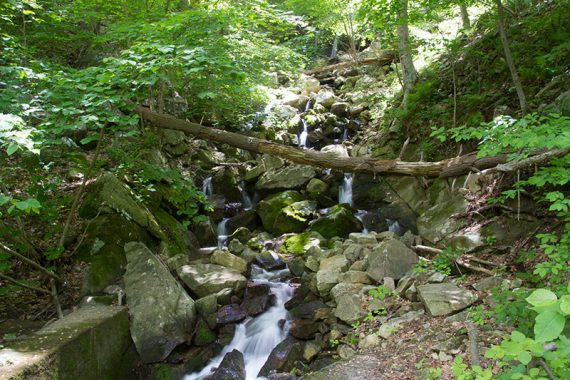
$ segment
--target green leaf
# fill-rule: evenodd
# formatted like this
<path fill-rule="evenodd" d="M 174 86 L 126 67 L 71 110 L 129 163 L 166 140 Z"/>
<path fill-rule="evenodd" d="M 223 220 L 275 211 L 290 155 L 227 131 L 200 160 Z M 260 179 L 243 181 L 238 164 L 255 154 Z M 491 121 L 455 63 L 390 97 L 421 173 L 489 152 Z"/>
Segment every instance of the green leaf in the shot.
<path fill-rule="evenodd" d="M 565 322 L 565 317 L 558 311 L 549 310 L 540 314 L 536 317 L 534 329 L 535 339 L 540 342 L 545 342 L 555 340 L 560 335 L 564 328 Z"/>
<path fill-rule="evenodd" d="M 11 198 L 2 194 L 0 194 L 0 206 L 2 206 L 7 203 L 11 200 Z"/>
<path fill-rule="evenodd" d="M 540 307 L 549 305 L 557 301 L 557 297 L 554 293 L 549 290 L 545 289 L 538 289 L 533 291 L 530 296 L 526 298 L 527 302 L 534 306 Z"/>
<path fill-rule="evenodd" d="M 518 331 L 513 331 L 511 334 L 511 339 L 515 342 L 523 342 L 526 338 L 526 336 Z"/>
<path fill-rule="evenodd" d="M 519 360 L 522 364 L 527 365 L 532 360 L 532 356 L 526 351 L 521 351 L 517 356 L 517 360 Z"/>
<path fill-rule="evenodd" d="M 570 315 L 570 295 L 563 295 L 565 296 L 561 297 L 560 306 L 560 310 L 566 315 Z"/>
<path fill-rule="evenodd" d="M 19 145 L 15 144 L 10 144 L 7 149 L 7 154 L 10 156 L 15 153 L 15 152 L 19 150 Z"/>

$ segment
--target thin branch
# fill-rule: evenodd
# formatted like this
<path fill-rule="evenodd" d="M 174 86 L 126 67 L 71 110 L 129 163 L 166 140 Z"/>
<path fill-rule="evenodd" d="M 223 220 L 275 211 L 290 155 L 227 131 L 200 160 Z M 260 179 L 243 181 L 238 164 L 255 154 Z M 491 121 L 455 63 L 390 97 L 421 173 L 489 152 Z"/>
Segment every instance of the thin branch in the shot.
<path fill-rule="evenodd" d="M 2 279 L 9 282 L 14 284 L 20 287 L 39 292 L 46 294 L 51 295 L 51 292 L 45 289 L 26 284 L 15 279 L 9 276 L 0 273 L 0 279 Z"/>
<path fill-rule="evenodd" d="M 38 270 L 47 276 L 56 280 L 61 281 L 60 277 L 46 269 L 36 262 L 31 260 L 17 252 L 0 242 L 0 249 L 5 252 L 12 256 L 14 256 L 31 266 Z"/>

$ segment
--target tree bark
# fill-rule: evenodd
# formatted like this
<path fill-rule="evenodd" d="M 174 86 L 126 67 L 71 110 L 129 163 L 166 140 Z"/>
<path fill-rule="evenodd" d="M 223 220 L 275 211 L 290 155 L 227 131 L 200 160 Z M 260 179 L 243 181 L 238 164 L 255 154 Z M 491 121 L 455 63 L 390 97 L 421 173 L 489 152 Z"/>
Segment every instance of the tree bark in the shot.
<path fill-rule="evenodd" d="M 398 35 L 398 47 L 400 59 L 403 71 L 403 100 L 402 104 L 405 108 L 407 104 L 407 100 L 410 92 L 417 80 L 417 72 L 414 65 L 409 40 L 408 15 L 408 0 L 399 0 L 398 19 L 397 33 Z"/>
<path fill-rule="evenodd" d="M 282 157 L 295 163 L 333 169 L 345 172 L 355 172 L 375 174 L 392 174 L 443 178 L 460 176 L 473 171 L 479 171 L 497 166 L 506 163 L 508 158 L 507 154 L 491 157 L 477 158 L 475 153 L 435 162 L 410 162 L 395 160 L 378 159 L 367 157 L 340 157 L 334 154 L 303 149 L 279 144 L 265 140 L 247 136 L 241 134 L 203 126 L 199 124 L 190 122 L 154 112 L 144 107 L 136 106 L 135 110 L 145 120 L 160 128 L 177 130 L 191 134 L 198 138 L 213 142 L 227 144 L 234 147 L 256 153 Z M 568 154 L 568 150 L 552 151 L 552 158 Z M 542 151 L 535 154 L 545 153 Z"/>
<path fill-rule="evenodd" d="M 468 10 L 467 6 L 464 4 L 460 4 L 460 11 L 462 20 L 462 24 L 464 29 L 470 29 L 471 27 Z"/>
<path fill-rule="evenodd" d="M 524 115 L 527 111 L 527 104 L 525 95 L 522 84 L 519 77 L 514 61 L 507 36 L 504 23 L 504 9 L 501 0 L 495 0 L 497 8 L 497 24 L 503 48 L 505 54 L 505 58 L 511 74 L 512 80 L 516 90 L 519 100 L 521 110 Z"/>

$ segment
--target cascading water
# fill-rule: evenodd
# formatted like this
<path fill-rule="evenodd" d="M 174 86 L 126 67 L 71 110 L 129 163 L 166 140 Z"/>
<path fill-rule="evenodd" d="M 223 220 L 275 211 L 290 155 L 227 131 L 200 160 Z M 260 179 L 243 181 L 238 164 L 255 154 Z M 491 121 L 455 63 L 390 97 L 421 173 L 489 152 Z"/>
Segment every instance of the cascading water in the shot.
<path fill-rule="evenodd" d="M 254 204 L 252 199 L 249 195 L 247 191 L 245 181 L 241 181 L 240 183 L 240 187 L 242 198 L 242 203 L 243 207 L 245 210 L 249 210 L 253 208 Z"/>
<path fill-rule="evenodd" d="M 369 231 L 364 221 L 364 217 L 368 212 L 364 210 L 358 210 L 355 216 L 358 220 L 360 220 L 363 226 L 362 234 L 368 234 L 369 232 Z"/>
<path fill-rule="evenodd" d="M 342 185 L 339 188 L 339 204 L 348 204 L 351 206 L 353 205 L 352 190 L 352 174 L 350 173 L 345 173 Z"/>
<path fill-rule="evenodd" d="M 224 247 L 226 243 L 228 238 L 229 232 L 226 225 L 229 218 L 225 218 L 218 224 L 217 229 L 217 234 L 218 246 L 220 249 Z"/>
<path fill-rule="evenodd" d="M 213 188 L 212 177 L 210 176 L 206 178 L 205 178 L 202 185 L 202 191 L 205 195 L 207 197 L 211 196 L 213 193 Z"/>
<path fill-rule="evenodd" d="M 252 270 L 252 279 L 254 283 L 268 284 L 275 299 L 275 304 L 262 314 L 256 317 L 248 319 L 236 327 L 234 338 L 210 364 L 197 373 L 186 375 L 182 380 L 199 380 L 207 378 L 221 362 L 225 355 L 235 349 L 243 354 L 246 372 L 246 380 L 253 380 L 258 379 L 257 375 L 267 360 L 271 352 L 287 335 L 288 325 L 281 322 L 288 319 L 288 313 L 284 305 L 293 296 L 293 289 L 288 283 L 271 281 L 276 277 L 283 274 L 283 272 L 268 272 L 253 265 Z"/>
<path fill-rule="evenodd" d="M 299 135 L 299 147 L 303 148 L 307 148 L 308 146 L 307 142 L 308 136 L 308 124 L 303 118 L 302 122 L 303 126 L 303 130 L 302 131 Z"/>

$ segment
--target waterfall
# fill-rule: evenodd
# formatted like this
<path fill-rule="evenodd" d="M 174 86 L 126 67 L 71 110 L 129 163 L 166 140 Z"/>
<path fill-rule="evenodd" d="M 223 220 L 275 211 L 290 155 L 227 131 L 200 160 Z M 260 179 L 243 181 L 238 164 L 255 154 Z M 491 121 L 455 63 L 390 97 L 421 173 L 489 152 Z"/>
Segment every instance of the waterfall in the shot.
<path fill-rule="evenodd" d="M 282 321 L 287 320 L 288 313 L 284 305 L 293 296 L 293 288 L 286 283 L 273 281 L 275 274 L 252 265 L 252 278 L 254 283 L 261 283 L 268 284 L 275 299 L 275 304 L 262 314 L 253 318 L 248 318 L 236 327 L 234 338 L 223 350 L 220 354 L 216 357 L 204 368 L 200 372 L 187 375 L 182 380 L 201 380 L 207 378 L 221 362 L 226 353 L 236 349 L 243 354 L 246 371 L 246 380 L 257 380 L 257 375 L 267 360 L 271 352 L 287 335 L 287 324 L 283 325 Z"/>
<path fill-rule="evenodd" d="M 213 189 L 212 178 L 210 175 L 209 177 L 205 178 L 202 185 L 202 191 L 205 195 L 206 197 L 210 197 L 213 193 Z"/>
<path fill-rule="evenodd" d="M 308 146 L 307 140 L 308 138 L 308 124 L 303 118 L 302 122 L 303 126 L 303 130 L 302 131 L 299 135 L 299 147 L 303 148 L 307 148 Z"/>
<path fill-rule="evenodd" d="M 230 218 L 225 218 L 218 224 L 217 228 L 217 232 L 218 248 L 222 248 L 226 245 L 229 233 L 229 232 L 226 226 L 227 222 Z"/>
<path fill-rule="evenodd" d="M 304 111 L 307 112 L 312 108 L 312 101 L 313 100 L 309 99 L 306 104 L 305 109 Z"/>
<path fill-rule="evenodd" d="M 254 204 L 252 199 L 249 195 L 247 191 L 245 181 L 242 180 L 240 183 L 240 188 L 242 199 L 242 203 L 243 207 L 245 210 L 249 210 L 253 208 Z"/>
<path fill-rule="evenodd" d="M 352 192 L 352 174 L 350 173 L 345 173 L 342 185 L 339 188 L 339 204 L 348 204 L 351 206 L 353 205 Z"/>
<path fill-rule="evenodd" d="M 358 210 L 355 216 L 358 220 L 360 220 L 363 226 L 363 228 L 362 233 L 367 234 L 369 233 L 369 231 L 364 221 L 364 217 L 368 212 L 364 210 Z"/>
<path fill-rule="evenodd" d="M 386 218 L 386 222 L 388 225 L 388 230 L 397 234 L 398 235 L 403 235 L 403 234 L 405 231 L 405 229 L 401 226 L 397 220 L 387 219 Z"/>

